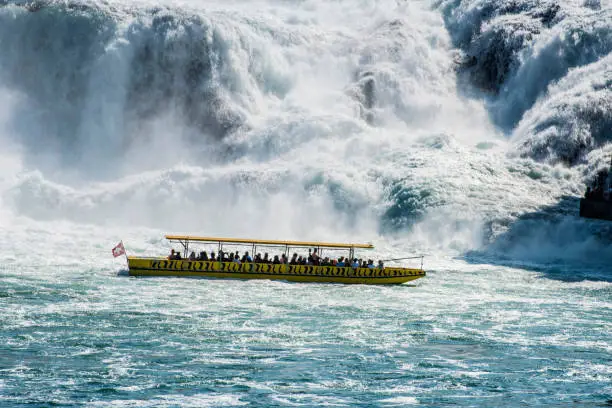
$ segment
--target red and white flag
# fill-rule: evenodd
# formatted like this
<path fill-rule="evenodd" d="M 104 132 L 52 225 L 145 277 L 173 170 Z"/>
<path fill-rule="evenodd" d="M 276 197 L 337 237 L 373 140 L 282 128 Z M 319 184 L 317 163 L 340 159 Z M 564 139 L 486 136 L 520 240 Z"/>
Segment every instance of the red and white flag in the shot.
<path fill-rule="evenodd" d="M 115 246 L 112 250 L 112 253 L 114 257 L 117 257 L 125 254 L 125 249 L 123 244 L 121 240 L 121 242 Z"/>

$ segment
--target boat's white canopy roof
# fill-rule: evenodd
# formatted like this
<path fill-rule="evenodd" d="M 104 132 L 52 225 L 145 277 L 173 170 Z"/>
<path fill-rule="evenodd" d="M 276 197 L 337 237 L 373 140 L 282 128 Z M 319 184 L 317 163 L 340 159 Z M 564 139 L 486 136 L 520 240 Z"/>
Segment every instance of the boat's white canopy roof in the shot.
<path fill-rule="evenodd" d="M 166 239 L 173 241 L 198 242 L 219 243 L 251 245 L 279 246 L 298 247 L 329 248 L 342 248 L 349 249 L 353 248 L 372 249 L 375 247 L 370 243 L 366 244 L 350 243 L 338 243 L 298 241 L 268 240 L 245 239 L 239 238 L 204 237 L 181 235 L 165 235 Z"/>

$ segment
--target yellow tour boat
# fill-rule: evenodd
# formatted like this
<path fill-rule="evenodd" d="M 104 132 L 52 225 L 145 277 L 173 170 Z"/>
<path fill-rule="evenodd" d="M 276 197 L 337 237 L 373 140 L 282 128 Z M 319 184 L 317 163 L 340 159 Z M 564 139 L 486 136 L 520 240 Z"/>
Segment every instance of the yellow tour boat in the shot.
<path fill-rule="evenodd" d="M 373 244 L 332 243 L 242 239 L 168 235 L 166 239 L 173 243 L 178 242 L 183 246 L 183 256 L 178 252 L 168 257 L 149 257 L 127 256 L 129 275 L 136 276 L 166 276 L 280 280 L 300 282 L 323 282 L 353 284 L 400 284 L 426 276 L 422 266 L 423 256 L 400 259 L 421 259 L 421 268 L 377 266 L 371 265 L 364 267 L 351 264 L 355 258 L 355 249 L 373 249 Z M 250 247 L 254 257 L 258 247 L 275 248 L 284 254 L 277 260 L 266 260 L 250 258 L 250 255 L 245 255 L 244 262 L 238 258 L 233 261 L 220 261 L 217 255 L 214 260 L 208 258 L 208 254 L 202 251 L 197 257 L 194 251 L 188 256 L 190 244 L 203 245 L 215 245 L 219 254 L 228 254 L 223 252 L 223 245 Z M 348 250 L 349 266 L 339 266 L 323 261 L 322 251 L 330 252 L 336 250 Z M 289 250 L 297 251 L 311 248 L 318 261 L 311 263 L 300 264 L 289 260 Z"/>

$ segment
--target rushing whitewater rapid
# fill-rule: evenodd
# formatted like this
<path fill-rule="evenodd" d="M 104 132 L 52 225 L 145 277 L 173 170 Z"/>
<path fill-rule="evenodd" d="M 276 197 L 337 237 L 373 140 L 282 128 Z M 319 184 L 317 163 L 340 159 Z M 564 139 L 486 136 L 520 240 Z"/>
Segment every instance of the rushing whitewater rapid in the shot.
<path fill-rule="evenodd" d="M 610 0 L 536 0 L 334 1 L 310 0 L 228 1 L 72 0 L 0 1 L 0 406 L 402 406 L 601 406 L 612 404 L 612 225 L 578 217 L 578 201 L 587 183 L 610 164 L 612 135 L 612 5 Z M 374 242 L 373 257 L 386 259 L 425 253 L 426 278 L 394 288 L 231 281 L 127 278 L 124 259 L 113 259 L 109 250 L 122 239 L 129 253 L 163 255 L 170 250 L 163 233 L 278 239 Z"/>

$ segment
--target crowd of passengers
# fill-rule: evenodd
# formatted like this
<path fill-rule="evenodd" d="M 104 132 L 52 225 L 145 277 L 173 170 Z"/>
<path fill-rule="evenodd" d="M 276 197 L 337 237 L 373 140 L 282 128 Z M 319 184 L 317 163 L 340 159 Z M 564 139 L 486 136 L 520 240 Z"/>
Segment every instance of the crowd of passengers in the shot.
<path fill-rule="evenodd" d="M 246 250 L 241 257 L 237 251 L 228 253 L 221 251 L 217 254 L 211 251 L 209 256 L 204 250 L 197 255 L 193 250 L 187 260 L 198 261 L 213 261 L 243 263 L 287 264 L 292 265 L 309 265 L 328 266 L 362 268 L 384 268 L 383 261 L 379 261 L 375 266 L 373 259 L 366 260 L 354 258 L 353 260 L 343 257 L 337 259 L 330 259 L 329 257 L 321 258 L 318 254 L 316 248 L 310 251 L 307 257 L 294 253 L 290 260 L 284 253 L 279 256 L 270 257 L 266 251 L 262 258 L 261 253 L 256 254 L 253 259 Z M 179 260 L 183 259 L 178 251 L 172 249 L 168 259 L 171 260 Z"/>

